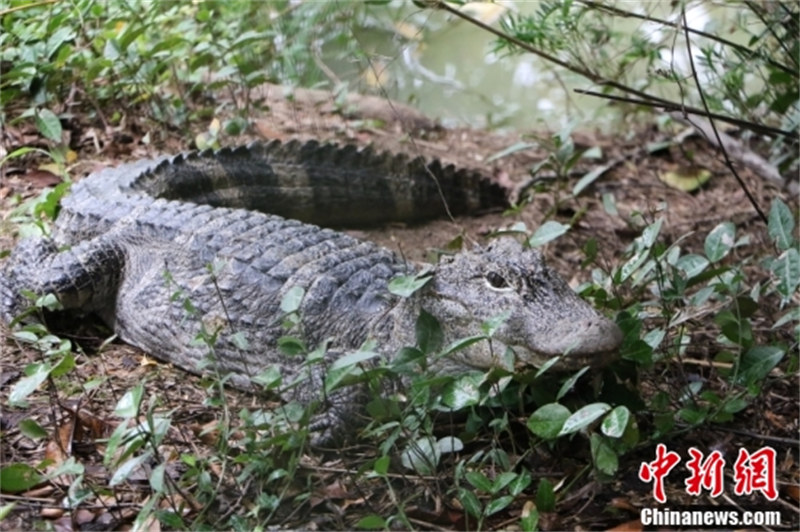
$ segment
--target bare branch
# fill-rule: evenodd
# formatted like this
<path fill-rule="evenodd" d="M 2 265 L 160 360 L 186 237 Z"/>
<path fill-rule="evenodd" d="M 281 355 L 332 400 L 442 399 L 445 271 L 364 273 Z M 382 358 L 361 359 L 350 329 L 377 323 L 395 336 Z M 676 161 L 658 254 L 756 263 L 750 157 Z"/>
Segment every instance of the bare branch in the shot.
<path fill-rule="evenodd" d="M 741 177 L 736 170 L 731 160 L 717 128 L 713 120 L 709 120 L 717 144 L 724 157 L 726 164 L 731 171 L 750 202 L 765 224 L 768 224 L 768 219 L 749 190 Z M 681 12 L 688 57 L 691 69 L 691 73 L 706 113 L 710 114 L 707 102 L 695 67 L 685 8 L 682 5 Z"/>
<path fill-rule="evenodd" d="M 677 111 L 689 115 L 696 115 L 724 122 L 758 133 L 771 136 L 783 136 L 792 139 L 800 139 L 800 134 L 797 132 L 788 131 L 758 123 L 736 118 L 709 112 L 699 108 L 682 104 L 665 103 L 655 103 L 651 101 L 637 99 L 624 96 L 619 96 L 601 93 L 596 91 L 581 89 L 572 89 L 577 93 L 623 102 L 655 108 L 662 108 L 668 111 Z"/>

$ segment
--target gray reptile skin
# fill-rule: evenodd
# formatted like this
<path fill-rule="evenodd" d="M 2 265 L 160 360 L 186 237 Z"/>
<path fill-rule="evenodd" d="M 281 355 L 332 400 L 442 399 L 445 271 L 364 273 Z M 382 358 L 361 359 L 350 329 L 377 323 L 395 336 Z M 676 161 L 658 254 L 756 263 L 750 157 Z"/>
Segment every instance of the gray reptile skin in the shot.
<path fill-rule="evenodd" d="M 602 366 L 614 358 L 622 339 L 619 328 L 578 297 L 560 277 L 544 263 L 541 254 L 508 237 L 441 260 L 422 289 L 405 298 L 391 294 L 386 287 L 392 278 L 420 270 L 384 248 L 311 223 L 335 225 L 368 225 L 399 219 L 416 221 L 444 214 L 443 197 L 453 215 L 505 206 L 505 190 L 476 173 L 408 157 L 330 145 L 273 142 L 268 144 L 135 162 L 93 174 L 73 186 L 71 194 L 65 198 L 51 238 L 22 240 L 3 266 L 0 275 L 0 318 L 8 324 L 29 305 L 22 290 L 54 294 L 66 310 L 98 313 L 124 341 L 190 372 L 201 373 L 210 348 L 194 341 L 202 329 L 216 333 L 214 364 L 237 388 L 253 388 L 252 378 L 272 366 L 279 368 L 285 383 L 297 382 L 281 398 L 322 403 L 311 428 L 317 443 L 341 437 L 364 407 L 363 389 L 353 386 L 322 396 L 326 366 L 371 338 L 386 358 L 416 343 L 415 324 L 423 309 L 441 323 L 445 345 L 460 338 L 481 334 L 481 324 L 505 312 L 509 315 L 490 341 L 482 341 L 430 363 L 433 370 L 443 374 L 458 374 L 472 369 L 536 367 L 561 354 L 556 369 Z M 330 340 L 323 364 L 307 366 L 302 357 L 282 355 L 276 344 L 284 333 L 280 303 L 292 287 L 303 288 L 298 331 L 309 348 Z M 187 299 L 195 313 L 187 312 Z"/>

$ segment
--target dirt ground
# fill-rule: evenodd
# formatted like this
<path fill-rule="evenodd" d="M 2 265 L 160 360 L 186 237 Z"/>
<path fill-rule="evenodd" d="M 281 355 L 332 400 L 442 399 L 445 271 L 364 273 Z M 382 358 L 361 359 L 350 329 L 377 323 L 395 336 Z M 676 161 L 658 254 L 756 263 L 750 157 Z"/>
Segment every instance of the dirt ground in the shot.
<path fill-rule="evenodd" d="M 523 221 L 530 231 L 546 220 L 577 221 L 570 232 L 544 249 L 549 262 L 575 286 L 589 278 L 590 270 L 581 267 L 583 245 L 592 237 L 600 244 L 598 264 L 617 265 L 643 226 L 659 217 L 665 218 L 661 236 L 667 245 L 680 241 L 685 253 L 702 250 L 705 237 L 721 221 L 735 222 L 738 236 L 749 235 L 749 244 L 735 249 L 732 262 L 760 256 L 770 247 L 766 228 L 714 148 L 696 136 L 675 147 L 648 154 L 646 145 L 671 138 L 651 127 L 622 131 L 575 133 L 577 148 L 601 148 L 602 158 L 581 161 L 568 179 L 549 173 L 520 213 L 493 213 L 410 226 L 400 224 L 349 233 L 361 238 L 371 239 L 414 260 L 423 260 L 461 234 L 466 242 L 485 242 L 490 232 Z M 55 333 L 72 339 L 84 350 L 72 375 L 73 389 L 43 385 L 25 409 L 7 407 L 9 391 L 22 375 L 22 369 L 40 355 L 9 337 L 0 340 L 2 371 L 0 378 L 2 462 L 40 463 L 45 457 L 60 462 L 73 455 L 87 465 L 87 477 L 95 486 L 105 486 L 109 473 L 93 440 L 108 435 L 112 407 L 127 389 L 146 378 L 148 393 L 158 394 L 165 407 L 173 409 L 175 451 L 204 454 L 203 428 L 215 419 L 216 411 L 206 406 L 206 389 L 199 379 L 145 357 L 141 352 L 118 341 L 95 352 L 109 332 L 91 321 Z M 256 114 L 253 130 L 243 137 L 222 139 L 224 144 L 270 139 L 315 139 L 374 146 L 478 169 L 514 189 L 530 180 L 530 168 L 549 155 L 549 133 L 502 134 L 466 129 L 445 130 L 410 109 L 378 99 L 353 98 L 342 109 L 321 93 L 309 92 L 286 100 L 275 87 L 264 90 L 266 108 Z M 730 424 L 683 432 L 670 438 L 670 448 L 685 456 L 688 448 L 718 449 L 732 457 L 737 449 L 771 445 L 778 450 L 780 499 L 771 504 L 792 520 L 787 528 L 798 527 L 798 383 L 796 374 L 771 380 L 758 399 Z M 616 479 L 605 484 L 585 479 L 585 487 L 572 486 L 553 513 L 543 515 L 542 529 L 594 529 L 641 530 L 637 510 L 652 505 L 649 487 L 637 479 L 638 466 L 655 455 L 652 445 L 625 455 Z M 348 528 L 358 521 L 345 518 L 345 507 L 357 515 L 391 509 L 391 495 L 355 475 L 370 450 L 357 446 L 337 454 L 307 458 L 306 474 L 313 474 L 319 500 L 298 514 L 289 514 L 280 525 L 292 528 Z M 143 501 L 139 488 L 98 495 L 80 511 L 68 512 L 58 505 L 67 484 L 49 483 L 19 495 L 1 494 L 2 503 L 18 503 L 12 515 L 0 523 L 3 530 L 51 527 L 59 530 L 128 528 Z M 69 173 L 75 180 L 107 165 L 190 148 L 178 132 L 157 131 L 145 121 L 132 116 L 115 127 L 77 118 L 65 124 L 65 141 L 76 154 Z M 18 197 L 30 198 L 58 181 L 40 158 L 11 159 L 0 175 L 0 250 L 10 250 L 17 238 L 10 216 Z M 421 529 L 463 529 L 463 511 L 445 496 L 445 478 L 398 479 L 397 494 L 425 493 L 430 504 L 407 507 L 412 522 Z M 666 172 L 700 167 L 712 172 L 710 181 L 692 193 L 671 188 L 658 178 Z M 783 197 L 797 213 L 797 201 L 781 189 L 741 167 L 743 181 L 765 211 L 773 198 Z M 688 497 L 678 481 L 667 486 L 672 506 L 739 505 L 752 508 L 764 503 L 757 497 L 720 500 Z M 658 389 L 678 380 L 678 373 L 702 371 L 696 361 L 681 368 L 672 362 L 640 376 L 642 388 Z M 695 339 L 687 358 L 700 362 L 714 357 L 702 337 L 711 334 L 712 312 L 693 321 Z M 552 455 L 535 466 L 534 476 L 568 480 L 581 460 L 556 461 Z M 788 328 L 769 330 L 781 310 L 761 308 L 764 318 L 756 323 L 756 334 L 797 346 Z M 25 145 L 44 145 L 34 130 L 21 127 L 3 130 L 2 144 L 7 153 Z M 570 192 L 577 176 L 612 160 L 617 163 L 576 199 Z M 49 432 L 46 438 L 34 440 L 20 432 L 19 421 L 32 417 Z M 521 503 L 488 524 L 493 528 L 506 528 L 518 519 Z M 539 146 L 488 162 L 489 158 L 521 140 Z M 252 397 L 229 391 L 231 405 L 252 406 Z M 608 214 L 601 201 L 604 194 L 613 196 L 618 214 Z M 103 386 L 86 391 L 81 384 L 103 375 Z M 767 275 L 753 267 L 754 275 Z"/>

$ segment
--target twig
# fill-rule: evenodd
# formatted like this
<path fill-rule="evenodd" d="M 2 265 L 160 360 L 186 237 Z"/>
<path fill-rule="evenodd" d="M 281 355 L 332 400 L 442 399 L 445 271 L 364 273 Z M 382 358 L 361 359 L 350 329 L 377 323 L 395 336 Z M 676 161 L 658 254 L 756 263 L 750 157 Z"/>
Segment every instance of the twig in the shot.
<path fill-rule="evenodd" d="M 26 4 L 21 5 L 9 8 L 4 10 L 0 10 L 0 17 L 19 11 L 23 10 L 42 6 L 55 3 L 61 0 L 42 0 L 42 1 Z"/>
<path fill-rule="evenodd" d="M 659 107 L 669 111 L 679 111 L 685 114 L 697 115 L 731 124 L 758 133 L 774 136 L 783 136 L 792 139 L 800 139 L 800 133 L 785 130 L 736 118 L 709 112 L 705 110 L 690 106 L 668 102 L 667 104 L 632 98 L 624 96 L 617 96 L 584 89 L 573 89 L 576 93 L 588 95 L 607 99 L 617 101 L 650 107 Z"/>
<path fill-rule="evenodd" d="M 744 46 L 715 35 L 693 28 L 688 28 L 688 31 L 696 35 L 712 40 L 741 52 L 747 55 L 749 59 L 756 56 L 763 60 L 767 63 L 795 77 L 800 74 L 796 69 L 778 62 L 769 57 L 766 57 Z M 578 0 L 588 7 L 614 14 L 622 17 L 639 19 L 678 29 L 679 25 L 673 22 L 648 15 L 643 15 L 629 11 L 624 10 L 614 6 L 601 4 L 590 0 Z"/>
<path fill-rule="evenodd" d="M 725 160 L 726 164 L 731 171 L 750 202 L 765 224 L 768 224 L 768 219 L 749 190 L 741 177 L 736 170 L 722 141 L 713 119 L 710 123 L 716 140 Z M 681 12 L 687 49 L 687 53 L 691 69 L 691 73 L 705 110 L 709 113 L 708 105 L 696 71 L 688 28 L 685 6 L 682 6 Z"/>
<path fill-rule="evenodd" d="M 784 41 L 786 40 L 776 33 L 774 27 L 776 25 L 765 19 L 762 8 L 751 1 L 744 1 L 745 5 L 755 14 L 764 25 L 767 32 L 769 32 L 778 44 L 788 56 L 794 59 L 794 53 L 786 45 Z"/>

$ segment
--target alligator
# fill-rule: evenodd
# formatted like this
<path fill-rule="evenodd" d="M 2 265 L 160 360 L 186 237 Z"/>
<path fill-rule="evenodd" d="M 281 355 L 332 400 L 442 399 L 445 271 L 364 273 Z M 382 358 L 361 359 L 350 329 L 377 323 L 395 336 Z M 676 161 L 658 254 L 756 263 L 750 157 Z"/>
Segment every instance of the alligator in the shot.
<path fill-rule="evenodd" d="M 416 345 L 415 325 L 423 312 L 439 321 L 444 344 L 483 333 L 482 325 L 491 319 L 503 316 L 490 338 L 428 361 L 428 369 L 444 376 L 498 367 L 513 371 L 556 361 L 552 368 L 564 370 L 602 366 L 614 359 L 621 342 L 620 328 L 580 298 L 544 260 L 541 253 L 507 236 L 443 258 L 434 266 L 412 264 L 385 248 L 320 225 L 339 227 L 377 224 L 393 220 L 418 221 L 437 216 L 462 214 L 506 206 L 506 190 L 480 173 L 404 155 L 327 143 L 274 142 L 142 160 L 97 172 L 77 182 L 63 201 L 50 237 L 22 239 L 0 270 L 0 320 L 10 323 L 32 304 L 24 292 L 55 295 L 65 311 L 97 314 L 124 341 L 189 372 L 202 373 L 208 366 L 210 348 L 215 369 L 237 388 L 254 390 L 263 372 L 276 367 L 286 385 L 280 399 L 319 403 L 309 431 L 318 443 L 342 438 L 365 405 L 364 390 L 354 385 L 323 394 L 327 367 L 370 340 L 388 360 L 404 347 Z M 283 304 L 289 294 L 299 295 L 296 331 L 307 346 L 326 345 L 320 364 L 308 364 L 303 357 L 285 355 L 277 346 L 285 331 Z M 403 276 L 417 279 L 422 287 L 409 295 L 388 289 L 391 280 Z M 214 338 L 211 347 L 195 340 L 201 333 Z"/>

